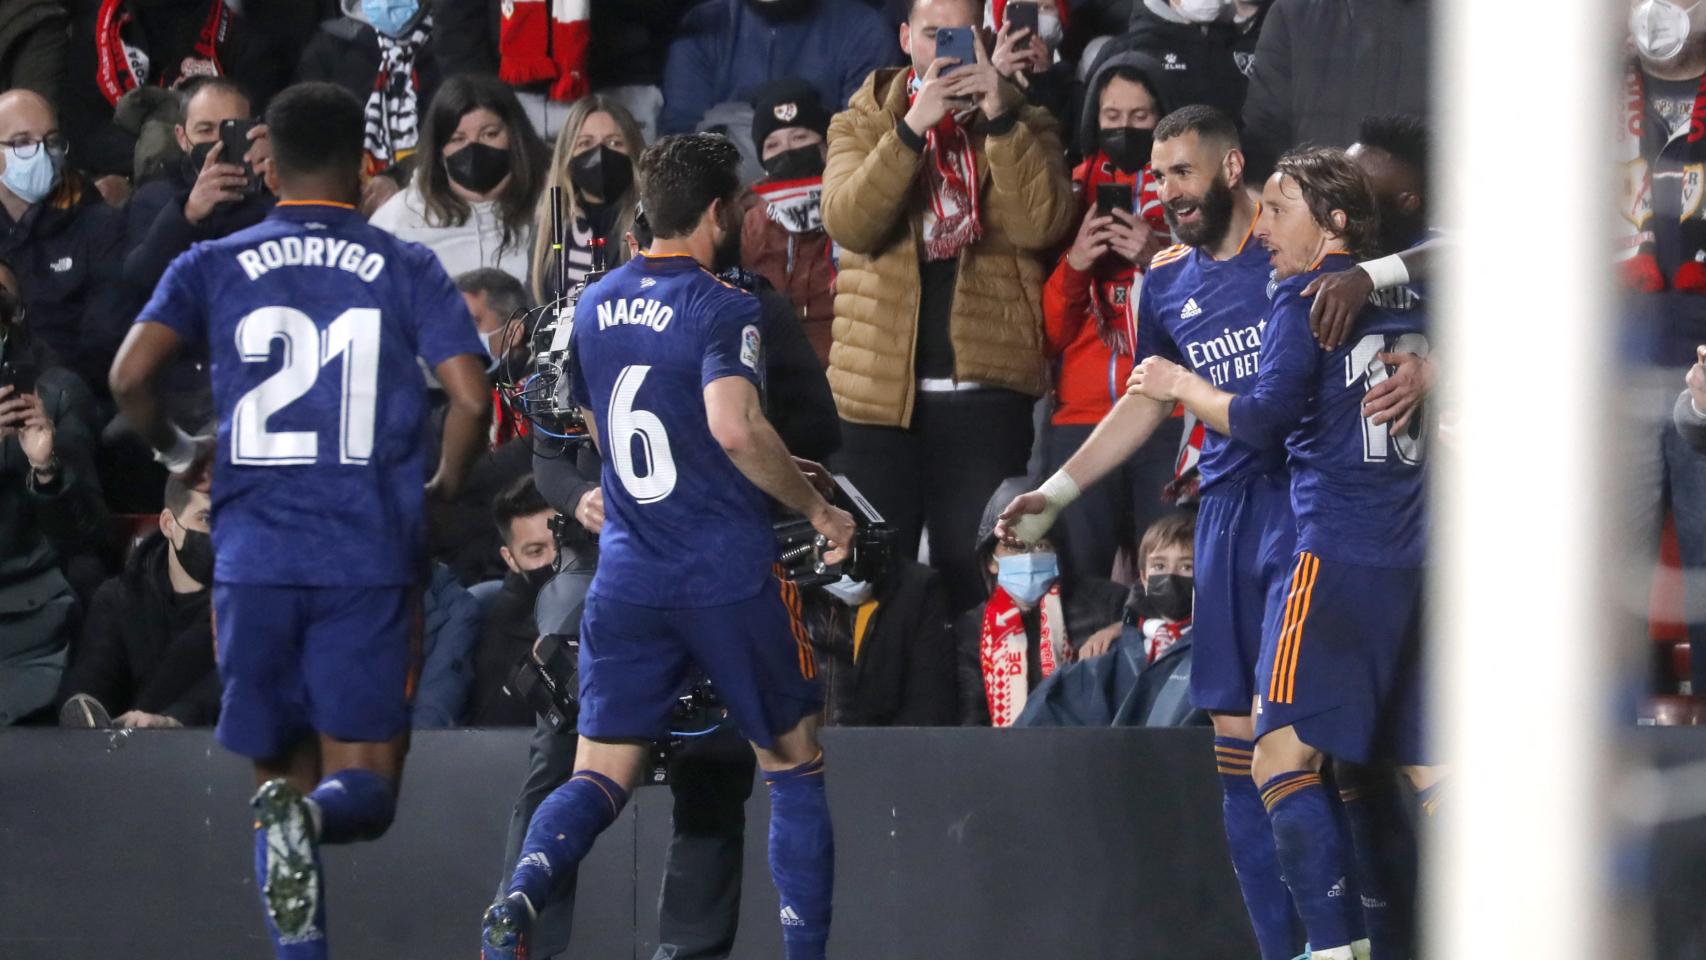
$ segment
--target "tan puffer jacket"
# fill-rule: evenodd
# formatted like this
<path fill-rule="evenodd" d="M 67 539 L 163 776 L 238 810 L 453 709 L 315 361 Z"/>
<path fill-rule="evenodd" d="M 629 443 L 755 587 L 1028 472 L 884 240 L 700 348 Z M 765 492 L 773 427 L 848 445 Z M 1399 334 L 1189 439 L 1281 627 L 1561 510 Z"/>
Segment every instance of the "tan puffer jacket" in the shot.
<path fill-rule="evenodd" d="M 902 427 L 910 423 L 917 390 L 914 373 L 920 291 L 921 215 L 926 202 L 918 176 L 922 158 L 894 131 L 909 106 L 905 68 L 876 70 L 831 124 L 821 211 L 826 230 L 841 248 L 828 378 L 841 416 L 849 422 Z M 982 115 L 971 125 L 983 225 L 983 238 L 960 253 L 950 324 L 956 379 L 1040 396 L 1045 387 L 1041 293 L 1046 274 L 1036 255 L 1053 247 L 1071 227 L 1076 208 L 1057 125 L 1044 110 L 1026 106 L 1008 133 L 988 137 L 980 130 Z"/>

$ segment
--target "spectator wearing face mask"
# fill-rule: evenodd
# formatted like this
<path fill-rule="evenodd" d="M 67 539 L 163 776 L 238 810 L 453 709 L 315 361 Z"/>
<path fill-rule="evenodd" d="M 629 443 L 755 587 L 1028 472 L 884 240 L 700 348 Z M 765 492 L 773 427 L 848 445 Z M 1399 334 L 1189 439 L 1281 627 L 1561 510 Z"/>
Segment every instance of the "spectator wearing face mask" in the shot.
<path fill-rule="evenodd" d="M 75 655 L 61 685 L 60 725 L 72 727 L 162 727 L 211 726 L 217 721 L 222 687 L 214 664 L 211 602 L 214 556 L 209 530 L 211 508 L 208 495 L 172 478 L 167 480 L 157 529 L 133 548 L 122 573 L 102 584 L 91 601 Z"/>
<path fill-rule="evenodd" d="M 432 99 L 421 134 L 421 152 L 408 188 L 387 200 L 370 218 L 373 225 L 405 240 L 420 243 L 432 250 L 451 277 L 493 266 L 525 281 L 534 238 L 533 216 L 547 175 L 548 155 L 509 87 L 489 77 L 455 76 L 447 79 Z"/>
<path fill-rule="evenodd" d="M 955 655 L 945 593 L 939 575 L 926 565 L 897 558 L 883 577 L 871 583 L 847 578 L 804 592 L 804 613 L 825 694 L 824 723 L 839 726 L 934 726 L 955 724 L 958 713 Z"/>
<path fill-rule="evenodd" d="M 470 587 L 502 578 L 508 570 L 500 551 L 503 541 L 492 521 L 492 503 L 499 493 L 530 472 L 533 456 L 525 436 L 530 427 L 515 410 L 499 401 L 499 391 L 493 388 L 494 415 L 487 450 L 476 459 L 456 497 L 429 503 L 429 551 L 435 560 L 452 568 L 459 583 Z M 520 378 L 529 358 L 523 316 L 533 303 L 516 277 L 495 268 L 484 268 L 456 276 L 455 282 L 469 308 L 479 334 L 492 356 L 493 377 Z M 442 429 L 439 415 L 435 415 L 435 427 Z"/>
<path fill-rule="evenodd" d="M 752 134 L 767 176 L 753 188 L 763 202 L 752 206 L 745 215 L 742 234 L 742 266 L 761 275 L 789 298 L 821 362 L 827 367 L 832 334 L 835 268 L 832 247 L 821 221 L 822 178 L 826 154 L 825 138 L 831 118 L 814 89 L 802 81 L 790 78 L 768 86 L 755 100 Z"/>
<path fill-rule="evenodd" d="M 1046 110 L 1060 125 L 1064 145 L 1071 156 L 1076 157 L 1084 147 L 1078 141 L 1075 124 L 1071 115 L 1076 67 L 1073 62 L 1063 59 L 1059 52 L 1064 39 L 1069 8 L 1063 0 L 990 0 L 986 18 L 997 30 L 990 60 L 1001 75 L 1024 91 L 1027 101 Z M 1007 12 L 1011 7 L 1029 3 L 1037 8 L 1037 29 L 1033 32 L 1028 27 L 1014 28 L 1008 23 Z"/>
<path fill-rule="evenodd" d="M 67 647 L 76 630 L 77 598 L 60 567 L 67 558 L 98 549 L 107 519 L 94 469 L 94 401 L 80 379 L 54 361 L 50 352 L 32 337 L 26 318 L 33 314 L 19 288 L 20 277 L 0 259 L 0 364 L 6 364 L 8 384 L 0 384 L 0 726 L 12 724 L 52 704 L 67 661 Z M 19 390 L 33 379 L 33 389 Z"/>
<path fill-rule="evenodd" d="M 1281 153 L 1301 144 L 1344 147 L 1355 140 L 1361 120 L 1371 115 L 1408 114 L 1425 120 L 1429 116 L 1431 11 L 1430 0 L 1268 0 L 1271 7 L 1261 28 L 1242 112 L 1243 139 L 1252 183 L 1262 182 Z"/>
<path fill-rule="evenodd" d="M 1157 80 L 1160 94 L 1170 105 L 1208 104 L 1236 117 L 1242 106 L 1255 60 L 1255 48 L 1271 0 L 1142 0 L 1133 10 L 1127 32 L 1109 41 L 1098 53 L 1096 69 L 1109 58 L 1136 52 L 1146 55 L 1163 65 Z"/>
<path fill-rule="evenodd" d="M 976 554 L 987 596 L 983 602 L 959 616 L 954 628 L 959 665 L 960 719 L 965 726 L 1010 726 L 1024 710 L 1028 695 L 1037 685 L 1074 660 L 1105 653 L 1121 631 L 1126 591 L 1107 579 L 1090 577 L 1062 577 L 1056 549 L 1065 542 L 1061 529 L 1022 550 L 997 540 L 994 531 L 1000 511 L 1029 485 L 1025 477 L 1004 480 L 987 503 L 978 531 Z"/>
<path fill-rule="evenodd" d="M 844 105 L 872 71 L 895 62 L 895 52 L 880 14 L 856 0 L 708 0 L 690 10 L 680 24 L 666 60 L 659 128 L 664 135 L 695 131 L 715 105 L 748 101 L 767 83 L 793 74 L 814 86 L 824 104 Z"/>
<path fill-rule="evenodd" d="M 252 19 L 228 0 L 178 0 L 174 2 L 136 2 L 132 0 L 80 0 L 65 5 L 71 9 L 72 26 L 65 64 L 65 79 L 57 105 L 62 112 L 76 161 L 91 177 L 130 177 L 138 136 L 114 123 L 115 109 L 125 95 L 140 88 L 180 89 L 200 77 L 224 77 L 242 86 L 259 109 L 289 82 L 299 47 L 291 36 Z M 8 14 L 0 12 L 0 32 L 8 22 Z"/>
<path fill-rule="evenodd" d="M 1075 239 L 1044 287 L 1045 344 L 1050 359 L 1056 362 L 1054 410 L 1043 439 L 1044 468 L 1051 473 L 1071 457 L 1122 394 L 1137 353 L 1135 308 L 1144 271 L 1154 255 L 1172 242 L 1149 161 L 1152 131 L 1167 109 L 1157 94 L 1160 63 L 1142 54 L 1127 53 L 1104 59 L 1090 80 L 1080 125 L 1082 141 L 1096 145 L 1072 177 L 1085 212 Z M 1061 514 L 1071 549 L 1061 555 L 1067 573 L 1110 576 L 1117 550 L 1134 545 L 1137 535 L 1165 510 L 1161 491 L 1173 478 L 1182 422 L 1178 417 L 1168 419 L 1119 470 L 1118 481 L 1091 488 L 1092 501 L 1079 500 Z M 1104 183 L 1130 187 L 1134 209 L 1101 210 L 1097 197 Z"/>
<path fill-rule="evenodd" d="M 220 139 L 221 123 L 253 119 L 251 99 L 233 82 L 223 78 L 205 78 L 191 82 L 181 91 L 182 119 L 173 133 L 184 156 L 161 176 L 138 187 L 127 209 L 129 251 L 124 262 L 125 282 L 145 299 L 173 260 L 195 242 L 220 238 L 258 223 L 276 202 L 258 176 L 251 177 L 243 166 L 246 160 L 263 160 L 270 152 L 264 141 L 265 125 L 258 126 L 251 152 L 242 157 L 226 158 Z"/>
<path fill-rule="evenodd" d="M 561 188 L 561 207 L 556 212 L 565 225 L 567 267 L 561 289 L 570 289 L 597 266 L 608 270 L 628 260 L 629 252 L 624 239 L 633 229 L 637 201 L 632 160 L 646 147 L 643 136 L 630 113 L 614 100 L 594 93 L 574 103 L 559 132 L 550 163 L 550 172 L 535 215 L 536 236 L 531 263 L 531 285 L 535 297 L 543 304 L 553 299 L 559 289 L 558 264 L 551 248 L 552 199 L 549 187 Z"/>
<path fill-rule="evenodd" d="M 295 79 L 299 81 L 326 81 L 342 86 L 366 104 L 365 172 L 368 176 L 359 206 L 367 217 L 409 183 L 412 157 L 419 147 L 423 112 L 435 95 L 443 75 L 439 67 L 432 15 L 421 0 L 338 0 L 343 16 L 325 21 L 303 51 Z"/>
<path fill-rule="evenodd" d="M 129 315 L 120 277 L 125 238 L 123 214 L 109 207 L 85 177 L 67 166 L 68 146 L 53 108 L 35 92 L 19 90 L 0 94 L 0 256 L 8 260 L 21 283 L 33 337 L 94 389 L 105 389 L 105 372 L 124 334 Z"/>
<path fill-rule="evenodd" d="M 902 553 L 914 551 L 927 527 L 932 563 L 943 574 L 953 610 L 963 610 L 981 599 L 981 574 L 971 563 L 978 508 L 1002 478 L 1023 471 L 1032 445 L 1031 411 L 1046 382 L 1041 346 L 1043 267 L 1037 258 L 1066 235 L 1076 211 L 1056 122 L 998 74 L 974 36 L 972 63 L 955 65 L 937 57 L 939 29 L 971 30 L 981 18 L 981 4 L 970 0 L 917 0 L 900 32 L 911 68 L 878 70 L 831 125 L 822 207 L 826 231 L 841 247 L 829 378 L 844 425 L 840 467 L 897 529 Z"/>
<path fill-rule="evenodd" d="M 556 575 L 557 543 L 549 522 L 557 514 L 527 475 L 507 487 L 494 501 L 492 514 L 504 542 L 499 552 L 508 569 L 499 592 L 488 604 L 476 654 L 472 720 L 475 726 L 521 726 L 534 724 L 533 710 L 505 690 L 517 664 L 529 653 L 538 637 L 533 608 L 542 587 Z"/>

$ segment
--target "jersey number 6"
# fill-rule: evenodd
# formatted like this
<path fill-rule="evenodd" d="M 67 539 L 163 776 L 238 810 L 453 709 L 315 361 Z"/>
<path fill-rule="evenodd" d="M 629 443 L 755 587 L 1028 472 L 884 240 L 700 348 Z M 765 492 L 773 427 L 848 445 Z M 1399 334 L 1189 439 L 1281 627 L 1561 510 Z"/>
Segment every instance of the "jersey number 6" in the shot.
<path fill-rule="evenodd" d="M 653 413 L 634 407 L 635 399 L 651 367 L 647 365 L 630 365 L 620 371 L 613 386 L 609 407 L 607 434 L 613 466 L 625 489 L 639 503 L 653 503 L 666 498 L 676 486 L 677 473 L 668 437 L 662 421 Z M 638 474 L 635 454 L 636 440 L 643 453 L 647 474 Z"/>
<path fill-rule="evenodd" d="M 323 368 L 339 356 L 343 357 L 338 429 L 340 463 L 365 464 L 372 457 L 380 344 L 380 311 L 371 307 L 345 310 L 322 332 L 308 315 L 292 307 L 274 306 L 254 310 L 239 321 L 236 331 L 237 348 L 245 364 L 269 362 L 274 340 L 283 340 L 283 366 L 240 398 L 233 413 L 231 461 L 235 464 L 272 466 L 312 464 L 318 461 L 318 430 L 274 431 L 267 428 L 271 417 L 309 393 Z"/>

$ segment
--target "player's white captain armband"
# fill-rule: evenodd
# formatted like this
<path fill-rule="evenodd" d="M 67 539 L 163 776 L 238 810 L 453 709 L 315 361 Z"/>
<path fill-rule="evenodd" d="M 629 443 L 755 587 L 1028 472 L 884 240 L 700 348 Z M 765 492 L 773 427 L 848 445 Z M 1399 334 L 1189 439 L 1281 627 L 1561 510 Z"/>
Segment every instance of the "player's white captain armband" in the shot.
<path fill-rule="evenodd" d="M 1046 497 L 1047 504 L 1041 512 L 1022 515 L 1011 527 L 1014 538 L 1027 544 L 1034 544 L 1048 533 L 1060 511 L 1077 499 L 1081 492 L 1079 486 L 1062 468 L 1046 480 L 1037 490 Z"/>
<path fill-rule="evenodd" d="M 1381 290 L 1397 287 L 1408 283 L 1410 279 L 1407 268 L 1399 254 L 1393 254 L 1359 263 L 1358 267 L 1364 271 L 1372 280 L 1376 289 Z"/>
<path fill-rule="evenodd" d="M 172 475 L 184 472 L 193 464 L 197 450 L 195 439 L 179 427 L 174 424 L 173 428 L 175 436 L 171 449 L 164 451 L 155 451 L 153 455 L 155 461 L 161 463 Z"/>

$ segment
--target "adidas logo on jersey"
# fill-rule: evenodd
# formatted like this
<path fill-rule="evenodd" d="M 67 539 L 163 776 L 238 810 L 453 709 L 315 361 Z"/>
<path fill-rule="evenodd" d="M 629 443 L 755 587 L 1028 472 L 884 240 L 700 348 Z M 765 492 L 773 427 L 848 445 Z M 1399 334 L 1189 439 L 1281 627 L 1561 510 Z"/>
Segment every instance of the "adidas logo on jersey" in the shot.
<path fill-rule="evenodd" d="M 1344 896 L 1345 892 L 1345 878 L 1341 877 L 1332 887 L 1330 887 L 1326 894 L 1328 898 L 1339 898 Z"/>
<path fill-rule="evenodd" d="M 656 284 L 656 279 L 652 277 L 647 277 L 640 280 L 638 285 L 640 289 L 646 289 Z"/>
<path fill-rule="evenodd" d="M 796 911 L 790 906 L 784 905 L 780 912 L 780 923 L 784 926 L 804 926 L 804 922 L 798 915 Z"/>
<path fill-rule="evenodd" d="M 1188 298 L 1180 313 L 1180 318 L 1188 320 L 1198 316 L 1203 312 L 1197 303 L 1194 298 Z"/>

